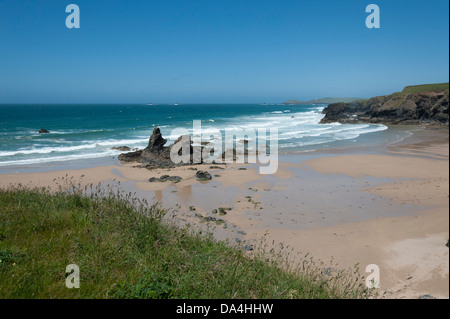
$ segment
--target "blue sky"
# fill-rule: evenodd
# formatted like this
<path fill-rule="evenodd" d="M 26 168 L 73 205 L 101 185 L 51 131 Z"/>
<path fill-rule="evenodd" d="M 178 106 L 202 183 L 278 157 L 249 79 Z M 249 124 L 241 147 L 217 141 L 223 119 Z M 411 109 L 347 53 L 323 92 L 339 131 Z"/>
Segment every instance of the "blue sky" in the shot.
<path fill-rule="evenodd" d="M 407 85 L 449 81 L 449 0 L 418 1 L 384 0 L 357 1 L 353 0 L 292 1 L 274 0 L 199 0 L 195 1 L 155 0 L 22 0 L 0 0 L 0 103 L 244 103 L 280 102 L 290 99 L 307 100 L 320 97 L 337 96 L 368 97 L 385 94 L 400 90 Z M 376 3 L 381 10 L 381 29 L 369 29 L 365 27 L 366 5 Z M 81 10 L 81 29 L 66 29 L 66 5 L 76 3 Z"/>

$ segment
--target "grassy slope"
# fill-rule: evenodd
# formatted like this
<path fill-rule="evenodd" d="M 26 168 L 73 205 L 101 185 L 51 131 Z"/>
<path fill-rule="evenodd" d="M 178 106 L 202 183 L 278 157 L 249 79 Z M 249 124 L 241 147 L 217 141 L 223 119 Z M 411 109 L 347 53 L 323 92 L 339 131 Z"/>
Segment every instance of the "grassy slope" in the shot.
<path fill-rule="evenodd" d="M 407 86 L 400 92 L 396 92 L 392 94 L 390 94 L 396 98 L 404 98 L 409 94 L 420 93 L 432 91 L 448 91 L 449 89 L 449 83 L 438 83 L 436 84 L 428 84 L 411 86 Z"/>
<path fill-rule="evenodd" d="M 408 94 L 425 92 L 432 91 L 449 91 L 449 83 L 437 83 L 435 84 L 427 84 L 421 85 L 407 86 L 400 92 L 392 93 L 402 98 Z M 341 103 L 339 102 L 347 103 L 358 100 L 359 101 L 369 100 L 368 99 L 356 98 L 322 98 L 320 99 L 314 100 L 303 102 L 304 101 L 290 100 L 283 103 L 286 104 L 315 104 L 313 103 L 320 104 L 324 104 Z"/>
<path fill-rule="evenodd" d="M 331 97 L 329 98 L 322 98 L 314 100 L 309 101 L 309 103 L 327 104 L 336 103 L 342 102 L 347 103 L 357 100 L 360 100 L 361 98 L 346 97 L 340 98 L 335 98 Z"/>
<path fill-rule="evenodd" d="M 429 84 L 421 85 L 409 86 L 405 87 L 402 93 L 407 94 L 425 92 L 430 91 L 434 91 L 449 90 L 449 83 L 439 83 L 435 84 Z"/>
<path fill-rule="evenodd" d="M 345 97 L 340 98 L 328 97 L 326 98 L 321 98 L 313 100 L 307 101 L 290 100 L 283 103 L 284 104 L 293 104 L 302 105 L 321 104 L 327 104 L 343 102 L 347 103 L 352 101 L 359 100 L 361 99 L 359 98 Z"/>
<path fill-rule="evenodd" d="M 400 107 L 400 106 L 405 100 L 409 94 L 424 93 L 424 92 L 437 91 L 448 91 L 449 89 L 449 83 L 437 83 L 435 84 L 427 84 L 421 85 L 407 86 L 400 92 L 396 92 L 389 95 L 388 97 L 389 97 L 395 102 L 392 107 Z"/>
<path fill-rule="evenodd" d="M 369 296 L 357 274 L 346 275 L 342 274 L 333 278 L 322 275 L 308 259 L 303 260 L 302 271 L 289 271 L 280 269 L 280 258 L 267 259 L 261 255 L 250 259 L 241 251 L 223 243 L 214 241 L 211 237 L 194 234 L 186 229 L 179 229 L 162 221 L 163 210 L 132 199 L 130 195 L 124 195 L 112 192 L 94 191 L 94 195 L 84 196 L 81 191 L 68 194 L 64 192 L 53 194 L 44 189 L 34 190 L 17 188 L 0 191 L 0 298 L 343 298 L 357 298 Z M 65 287 L 65 266 L 75 263 L 80 267 L 80 289 L 69 289 Z"/>

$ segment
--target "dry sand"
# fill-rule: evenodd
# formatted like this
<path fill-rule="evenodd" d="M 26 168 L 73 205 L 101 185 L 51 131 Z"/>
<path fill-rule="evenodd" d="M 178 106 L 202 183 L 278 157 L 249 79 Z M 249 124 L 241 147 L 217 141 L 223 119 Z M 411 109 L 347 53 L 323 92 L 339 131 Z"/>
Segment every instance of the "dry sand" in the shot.
<path fill-rule="evenodd" d="M 254 165 L 234 164 L 212 169 L 210 165 L 153 170 L 135 168 L 130 165 L 112 165 L 79 170 L 18 174 L 5 174 L 0 176 L 0 187 L 18 183 L 57 188 L 58 179 L 70 176 L 83 185 L 109 182 L 113 179 L 122 183 L 127 189 L 152 200 L 162 202 L 163 206 L 172 209 L 173 216 L 184 223 L 201 224 L 198 216 L 211 216 L 225 220 L 226 226 L 215 227 L 213 231 L 218 239 L 229 239 L 233 243 L 257 244 L 263 237 L 268 242 L 281 243 L 292 251 L 292 256 L 309 254 L 315 258 L 326 262 L 332 259 L 342 268 L 348 268 L 359 262 L 362 274 L 366 265 L 375 264 L 380 267 L 381 281 L 380 291 L 388 298 L 416 298 L 427 293 L 438 298 L 449 298 L 449 249 L 445 246 L 449 236 L 449 160 L 448 130 L 432 132 L 426 139 L 415 138 L 411 143 L 388 147 L 376 154 L 343 155 L 320 157 L 304 162 L 300 154 L 297 162 L 281 163 L 278 172 L 273 176 L 261 176 Z M 180 176 L 184 179 L 180 183 L 164 182 L 148 183 L 150 177 L 159 177 L 164 174 Z M 209 182 L 199 182 L 195 177 L 196 169 L 205 169 L 215 177 Z M 224 216 L 212 215 L 212 211 L 220 206 L 233 208 Z"/>

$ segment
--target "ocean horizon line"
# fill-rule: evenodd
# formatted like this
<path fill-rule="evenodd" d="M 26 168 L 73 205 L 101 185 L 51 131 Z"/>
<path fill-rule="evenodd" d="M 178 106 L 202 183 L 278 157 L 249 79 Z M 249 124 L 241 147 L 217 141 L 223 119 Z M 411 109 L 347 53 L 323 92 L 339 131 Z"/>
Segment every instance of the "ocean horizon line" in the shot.
<path fill-rule="evenodd" d="M 287 106 L 291 104 L 286 104 L 282 102 L 281 103 L 277 102 L 233 102 L 235 103 L 207 102 L 197 103 L 193 102 L 185 103 L 181 102 L 169 103 L 148 103 L 126 102 L 115 102 L 107 103 L 109 102 L 95 103 L 91 103 L 87 102 L 81 103 L 76 103 L 60 102 L 62 103 L 55 102 L 50 103 L 0 103 L 0 106 L 5 105 L 122 105 L 126 104 L 133 105 L 146 105 L 150 106 L 155 105 L 167 105 L 171 106 L 182 105 L 285 105 Z M 323 105 L 328 103 L 312 104 L 302 104 L 297 106 L 318 105 Z"/>

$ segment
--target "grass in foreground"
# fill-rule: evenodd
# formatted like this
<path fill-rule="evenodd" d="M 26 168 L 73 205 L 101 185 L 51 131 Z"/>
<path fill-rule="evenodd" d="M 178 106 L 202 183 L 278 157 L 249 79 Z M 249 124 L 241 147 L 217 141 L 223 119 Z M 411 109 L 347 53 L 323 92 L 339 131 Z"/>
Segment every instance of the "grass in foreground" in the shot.
<path fill-rule="evenodd" d="M 0 298 L 226 298 L 367 298 L 373 296 L 373 292 L 365 288 L 361 278 L 356 272 L 329 277 L 309 260 L 305 259 L 297 270 L 288 270 L 281 266 L 279 258 L 258 254 L 250 258 L 244 252 L 204 235 L 195 234 L 187 229 L 180 229 L 163 220 L 164 210 L 110 189 L 105 191 L 91 186 L 90 190 L 80 190 L 73 186 L 67 191 L 52 193 L 47 189 L 29 189 L 22 187 L 12 187 L 0 190 Z M 65 269 L 68 264 L 77 264 L 80 269 L 80 289 L 68 289 L 65 285 Z"/>

